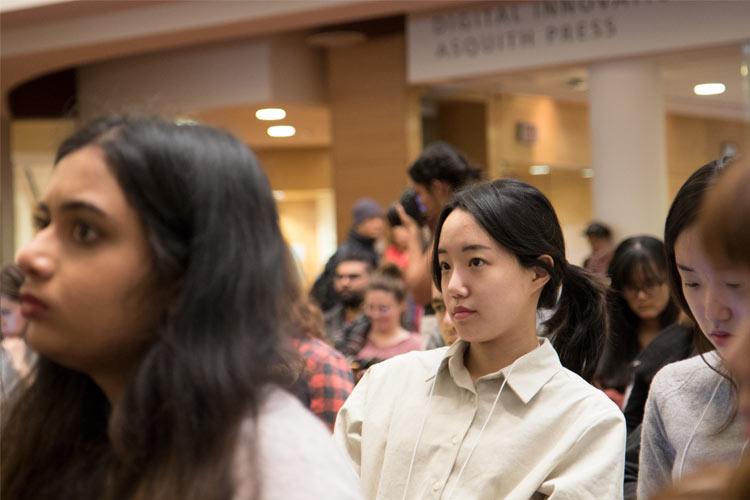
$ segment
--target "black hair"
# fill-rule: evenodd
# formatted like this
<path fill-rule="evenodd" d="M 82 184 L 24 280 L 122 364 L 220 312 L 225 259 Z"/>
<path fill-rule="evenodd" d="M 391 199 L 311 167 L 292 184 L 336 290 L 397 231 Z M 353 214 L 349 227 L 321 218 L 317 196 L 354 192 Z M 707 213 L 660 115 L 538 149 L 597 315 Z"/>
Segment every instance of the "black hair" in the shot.
<path fill-rule="evenodd" d="M 455 191 L 471 182 L 481 179 L 481 170 L 470 165 L 462 154 L 449 144 L 441 141 L 437 141 L 427 146 L 407 171 L 413 182 L 429 187 L 433 180 L 438 180 L 448 183 Z"/>
<path fill-rule="evenodd" d="M 61 144 L 56 161 L 84 147 L 99 147 L 126 198 L 143 223 L 152 259 L 145 263 L 159 288 L 172 291 L 152 340 L 114 410 L 100 388 L 87 376 L 41 356 L 32 385 L 2 418 L 2 495 L 16 499 L 137 498 L 232 499 L 234 487 L 231 472 L 241 422 L 257 415 L 267 386 L 280 379 L 278 368 L 283 361 L 279 322 L 286 277 L 278 258 L 285 252 L 271 189 L 253 154 L 239 140 L 220 130 L 197 125 L 181 126 L 156 119 L 111 116 L 92 122 Z M 258 497 L 260 475 L 252 482 Z"/>
<path fill-rule="evenodd" d="M 446 205 L 439 216 L 434 239 L 432 269 L 434 283 L 441 292 L 440 269 L 437 253 L 443 223 L 453 210 L 458 209 L 468 212 L 488 234 L 503 247 L 515 255 L 522 266 L 527 268 L 540 267 L 549 273 L 550 279 L 541 291 L 538 308 L 557 309 L 544 324 L 546 334 L 557 351 L 563 366 L 579 374 L 587 381 L 592 380 L 602 350 L 607 328 L 607 312 L 605 291 L 602 285 L 585 270 L 566 261 L 563 234 L 556 214 L 549 200 L 535 187 L 514 179 L 502 179 L 470 186 L 456 194 L 453 200 Z M 553 262 L 551 266 L 539 258 L 543 255 L 549 255 Z"/>
<path fill-rule="evenodd" d="M 622 241 L 615 250 L 607 272 L 610 279 L 610 336 L 604 352 L 596 378 L 601 386 L 615 388 L 623 392 L 630 381 L 630 364 L 641 350 L 638 335 L 639 326 L 641 321 L 637 314 L 631 309 L 624 296 L 625 289 L 629 287 L 641 288 L 665 284 L 667 280 L 667 268 L 664 244 L 658 238 L 642 235 L 628 238 Z M 671 296 L 658 318 L 661 330 L 676 321 L 679 310 Z"/>
<path fill-rule="evenodd" d="M 19 292 L 24 280 L 24 276 L 20 267 L 15 264 L 5 264 L 0 272 L 0 294 L 15 301 L 20 301 L 20 296 Z"/>
<path fill-rule="evenodd" d="M 343 262 L 349 261 L 364 262 L 367 266 L 368 272 L 372 272 L 377 266 L 377 262 L 373 256 L 373 254 L 357 248 L 355 247 L 343 247 L 335 256 L 335 260 L 334 273 L 339 264 Z"/>
<path fill-rule="evenodd" d="M 377 290 L 386 292 L 392 294 L 398 303 L 402 303 L 406 298 L 406 292 L 404 283 L 397 266 L 393 265 L 388 265 L 378 270 L 371 278 L 365 292 Z"/>
<path fill-rule="evenodd" d="M 606 225 L 600 222 L 591 222 L 584 232 L 584 234 L 587 236 L 610 239 L 612 235 L 611 229 Z"/>

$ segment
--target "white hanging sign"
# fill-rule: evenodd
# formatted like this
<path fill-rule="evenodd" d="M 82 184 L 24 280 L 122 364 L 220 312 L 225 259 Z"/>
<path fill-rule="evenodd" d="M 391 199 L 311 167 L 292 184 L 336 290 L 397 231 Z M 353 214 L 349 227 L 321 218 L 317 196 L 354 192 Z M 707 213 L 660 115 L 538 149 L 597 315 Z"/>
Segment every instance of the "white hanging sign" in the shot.
<path fill-rule="evenodd" d="M 407 27 L 408 45 L 408 80 L 412 83 L 424 83 L 553 65 L 587 62 L 697 47 L 733 43 L 750 40 L 750 1 L 736 0 L 691 1 L 659 0 L 555 0 L 551 1 L 508 3 L 483 3 L 451 10 L 409 16 Z"/>

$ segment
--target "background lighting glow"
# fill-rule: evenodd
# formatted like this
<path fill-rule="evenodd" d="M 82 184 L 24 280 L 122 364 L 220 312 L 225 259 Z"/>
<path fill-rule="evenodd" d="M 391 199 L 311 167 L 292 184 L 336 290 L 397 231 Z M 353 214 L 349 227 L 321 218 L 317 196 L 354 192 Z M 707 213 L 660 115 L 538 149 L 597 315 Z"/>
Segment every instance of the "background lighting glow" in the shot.
<path fill-rule="evenodd" d="M 286 118 L 286 111 L 281 108 L 263 108 L 256 111 L 255 115 L 257 119 L 266 121 L 279 120 Z"/>
<path fill-rule="evenodd" d="M 724 93 L 726 89 L 725 85 L 721 83 L 705 83 L 694 86 L 694 94 L 704 96 L 709 95 L 715 95 Z"/>
<path fill-rule="evenodd" d="M 276 126 L 272 126 L 267 129 L 267 134 L 271 137 L 291 137 L 295 135 L 296 131 L 295 127 L 287 125 L 280 125 Z"/>

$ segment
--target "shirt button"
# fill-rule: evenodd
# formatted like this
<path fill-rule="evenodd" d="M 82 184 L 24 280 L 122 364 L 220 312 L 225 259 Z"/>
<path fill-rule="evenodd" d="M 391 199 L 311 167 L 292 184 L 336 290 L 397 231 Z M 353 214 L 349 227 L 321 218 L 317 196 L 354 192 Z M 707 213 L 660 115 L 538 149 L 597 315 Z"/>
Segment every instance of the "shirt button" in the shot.
<path fill-rule="evenodd" d="M 438 491 L 439 490 L 441 486 L 439 482 L 435 481 L 437 482 L 433 483 L 432 487 L 434 491 Z"/>
<path fill-rule="evenodd" d="M 458 444 L 459 440 L 457 436 L 454 435 L 451 439 L 452 444 L 454 445 Z"/>

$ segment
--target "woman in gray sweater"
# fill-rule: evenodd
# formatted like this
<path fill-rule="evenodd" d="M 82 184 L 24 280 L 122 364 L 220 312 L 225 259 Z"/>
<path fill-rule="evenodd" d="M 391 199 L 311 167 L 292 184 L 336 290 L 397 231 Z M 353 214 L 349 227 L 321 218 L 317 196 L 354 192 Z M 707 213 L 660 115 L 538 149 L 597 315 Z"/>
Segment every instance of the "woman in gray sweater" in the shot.
<path fill-rule="evenodd" d="M 638 482 L 638 498 L 646 499 L 689 472 L 706 463 L 726 462 L 733 463 L 739 461 L 747 446 L 736 415 L 735 386 L 724 365 L 723 357 L 727 346 L 743 321 L 742 292 L 737 277 L 715 268 L 704 254 L 696 223 L 702 198 L 723 168 L 723 162 L 713 162 L 698 169 L 680 189 L 669 211 L 665 229 L 665 242 L 671 286 L 678 301 L 693 320 L 702 334 L 696 337 L 696 346 L 701 355 L 668 365 L 656 375 L 652 383 L 645 411 L 641 437 L 640 470 Z"/>

